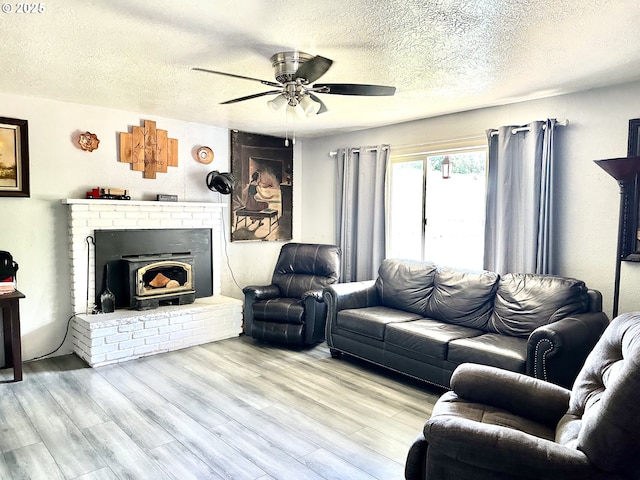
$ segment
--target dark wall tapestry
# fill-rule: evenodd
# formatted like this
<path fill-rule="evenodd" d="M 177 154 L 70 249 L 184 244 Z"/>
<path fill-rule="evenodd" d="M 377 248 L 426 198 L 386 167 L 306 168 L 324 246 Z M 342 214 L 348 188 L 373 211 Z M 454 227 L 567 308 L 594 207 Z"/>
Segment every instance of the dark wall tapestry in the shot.
<path fill-rule="evenodd" d="M 231 221 L 231 241 L 287 241 L 292 239 L 292 199 L 293 177 L 293 148 L 285 146 L 283 138 L 236 131 L 231 131 L 231 171 L 235 180 L 235 184 L 232 196 Z"/>

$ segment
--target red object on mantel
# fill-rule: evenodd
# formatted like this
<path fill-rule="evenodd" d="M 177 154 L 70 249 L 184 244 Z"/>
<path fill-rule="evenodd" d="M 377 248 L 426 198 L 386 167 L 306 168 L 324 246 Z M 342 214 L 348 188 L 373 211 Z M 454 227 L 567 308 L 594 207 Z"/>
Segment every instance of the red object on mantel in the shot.
<path fill-rule="evenodd" d="M 125 189 L 114 188 L 110 188 L 98 187 L 86 192 L 86 199 L 107 199 L 126 200 L 130 200 L 129 191 Z"/>

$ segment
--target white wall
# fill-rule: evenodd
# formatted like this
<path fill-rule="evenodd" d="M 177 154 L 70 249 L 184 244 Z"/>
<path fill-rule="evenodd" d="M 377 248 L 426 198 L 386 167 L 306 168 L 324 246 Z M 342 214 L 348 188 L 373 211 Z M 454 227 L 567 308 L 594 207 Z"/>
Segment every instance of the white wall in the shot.
<path fill-rule="evenodd" d="M 50 352 L 61 343 L 71 311 L 68 250 L 67 207 L 60 202 L 66 198 L 84 198 L 86 191 L 94 187 L 105 186 L 129 189 L 134 200 L 155 200 L 157 193 L 177 194 L 180 201 L 207 201 L 228 203 L 228 198 L 209 191 L 205 184 L 205 176 L 210 170 L 229 171 L 229 133 L 227 129 L 152 116 L 143 113 L 129 112 L 0 93 L 0 116 L 28 120 L 31 198 L 14 198 L 0 197 L 0 250 L 8 250 L 19 264 L 18 287 L 27 297 L 21 301 L 21 319 L 23 356 L 25 360 Z M 118 162 L 118 132 L 129 132 L 132 125 L 141 125 L 143 120 L 157 121 L 157 128 L 167 130 L 169 137 L 179 139 L 179 167 L 169 167 L 167 173 L 158 173 L 156 180 L 142 179 L 142 172 L 131 171 L 129 164 Z M 228 244 L 229 261 L 239 285 L 268 283 L 281 242 L 249 242 Z M 99 148 L 92 152 L 82 151 L 75 142 L 77 134 L 89 130 L 100 138 Z M 241 290 L 234 285 L 223 255 L 222 290 L 223 295 L 241 298 Z M 215 154 L 214 161 L 208 165 L 197 163 L 192 154 L 201 145 L 211 146 Z M 294 186 L 294 236 L 299 235 L 296 206 L 301 203 L 299 187 Z M 58 354 L 71 352 L 71 345 L 68 341 Z M 229 226 L 228 207 L 225 211 L 225 224 Z M 294 170 L 299 173 L 299 165 L 294 162 Z"/>
<path fill-rule="evenodd" d="M 559 262 L 557 273 L 582 279 L 591 287 L 603 292 L 605 311 L 611 316 L 617 236 L 619 189 L 616 181 L 595 164 L 592 160 L 626 156 L 629 118 L 640 118 L 640 83 L 629 84 L 540 100 L 477 110 L 374 129 L 306 140 L 303 146 L 303 200 L 301 216 L 305 241 L 335 242 L 334 216 L 335 160 L 327 154 L 341 147 L 372 145 L 383 143 L 400 146 L 459 138 L 481 134 L 487 129 L 512 124 L 521 124 L 544 118 L 570 119 L 569 127 L 557 129 L 557 197 L 556 238 Z M 620 312 L 640 310 L 640 297 L 636 292 L 640 276 L 640 265 L 624 263 L 622 270 Z"/>

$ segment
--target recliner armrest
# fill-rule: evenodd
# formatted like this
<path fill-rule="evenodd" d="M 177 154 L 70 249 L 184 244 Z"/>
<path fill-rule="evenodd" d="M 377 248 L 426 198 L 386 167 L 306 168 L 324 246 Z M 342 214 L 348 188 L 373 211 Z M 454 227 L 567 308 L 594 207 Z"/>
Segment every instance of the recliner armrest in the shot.
<path fill-rule="evenodd" d="M 245 297 L 244 306 L 244 331 L 248 336 L 253 336 L 253 332 L 254 312 L 253 307 L 255 302 L 259 300 L 264 300 L 280 297 L 280 291 L 278 287 L 272 284 L 273 285 L 259 286 L 248 286 L 243 288 L 243 292 Z"/>
<path fill-rule="evenodd" d="M 312 298 L 316 301 L 322 303 L 324 303 L 323 293 L 323 289 L 316 289 L 314 290 L 309 290 L 303 293 L 302 298 L 303 302 L 307 300 L 307 298 Z"/>
<path fill-rule="evenodd" d="M 569 478 L 593 478 L 594 469 L 584 452 L 510 428 L 478 422 L 449 415 L 434 416 L 425 424 L 424 433 L 429 449 L 434 449 L 453 460 L 491 472 L 501 473 L 500 478 L 562 479 Z"/>
<path fill-rule="evenodd" d="M 279 288 L 275 285 L 267 285 L 263 286 L 248 286 L 243 288 L 243 293 L 246 295 L 250 295 L 253 300 L 262 300 L 271 298 L 275 298 L 280 296 L 280 292 Z"/>
<path fill-rule="evenodd" d="M 457 367 L 452 376 L 450 384 L 453 391 L 459 397 L 468 401 L 485 404 L 508 411 L 554 428 L 560 419 L 567 411 L 569 406 L 570 390 L 557 385 L 514 372 L 484 365 L 465 363 Z"/>
<path fill-rule="evenodd" d="M 609 323 L 608 317 L 602 312 L 594 312 L 567 316 L 557 321 L 537 328 L 529 335 L 527 350 L 527 374 L 531 376 L 561 385 L 567 388 L 571 388 L 576 377 L 589 353 L 593 348 Z"/>

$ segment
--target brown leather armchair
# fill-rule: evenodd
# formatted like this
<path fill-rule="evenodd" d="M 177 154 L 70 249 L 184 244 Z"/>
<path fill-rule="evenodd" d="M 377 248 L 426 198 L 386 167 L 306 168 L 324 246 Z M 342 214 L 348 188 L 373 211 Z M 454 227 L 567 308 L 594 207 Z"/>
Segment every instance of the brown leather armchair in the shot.
<path fill-rule="evenodd" d="M 244 307 L 244 326 L 245 334 L 257 339 L 287 344 L 309 345 L 323 341 L 326 321 L 326 307 L 321 293 L 325 286 L 337 282 L 339 277 L 341 253 L 339 247 L 332 245 L 293 243 L 283 245 L 276 264 L 271 284 L 263 286 L 247 286 L 243 290 L 245 296 Z"/>
<path fill-rule="evenodd" d="M 586 360 L 571 390 L 543 381 L 512 372 L 473 364 L 463 364 L 454 372 L 451 383 L 452 391 L 445 393 L 436 403 L 431 417 L 409 451 L 405 471 L 406 480 L 481 479 L 640 479 L 640 344 L 640 312 L 623 314 L 612 321 Z"/>

